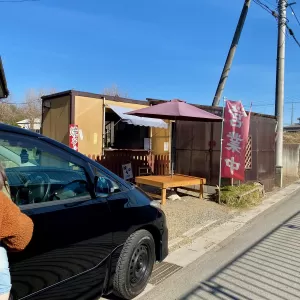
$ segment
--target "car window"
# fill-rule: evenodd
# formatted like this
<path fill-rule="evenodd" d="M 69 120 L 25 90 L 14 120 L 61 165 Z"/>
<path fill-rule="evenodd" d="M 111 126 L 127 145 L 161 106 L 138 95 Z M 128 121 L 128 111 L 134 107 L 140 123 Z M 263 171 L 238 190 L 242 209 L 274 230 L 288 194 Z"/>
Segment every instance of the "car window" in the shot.
<path fill-rule="evenodd" d="M 98 178 L 97 182 L 95 186 L 96 190 L 96 195 L 101 197 L 105 197 L 111 194 L 113 194 L 121 192 L 122 190 L 119 184 L 113 179 L 109 177 L 105 174 L 99 169 L 93 166 L 92 165 L 93 172 L 94 170 L 94 175 L 98 177 Z"/>
<path fill-rule="evenodd" d="M 22 205 L 45 202 L 60 200 L 73 199 L 77 197 L 86 197 L 90 198 L 90 191 L 85 169 L 75 162 L 71 155 L 69 155 L 43 141 L 33 138 L 25 137 L 17 134 L 1 133 L 0 142 L 0 162 L 5 167 L 12 200 L 18 205 Z"/>

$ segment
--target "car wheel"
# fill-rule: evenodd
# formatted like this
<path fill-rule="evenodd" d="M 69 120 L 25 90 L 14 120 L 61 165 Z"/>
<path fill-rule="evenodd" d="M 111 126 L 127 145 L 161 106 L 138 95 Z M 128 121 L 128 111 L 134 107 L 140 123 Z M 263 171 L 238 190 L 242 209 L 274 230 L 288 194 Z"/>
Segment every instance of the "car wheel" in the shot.
<path fill-rule="evenodd" d="M 155 242 L 150 232 L 143 230 L 139 230 L 131 235 L 127 240 L 121 252 L 117 265 L 113 283 L 114 293 L 120 297 L 127 299 L 132 299 L 138 295 L 144 290 L 151 275 L 155 261 Z"/>

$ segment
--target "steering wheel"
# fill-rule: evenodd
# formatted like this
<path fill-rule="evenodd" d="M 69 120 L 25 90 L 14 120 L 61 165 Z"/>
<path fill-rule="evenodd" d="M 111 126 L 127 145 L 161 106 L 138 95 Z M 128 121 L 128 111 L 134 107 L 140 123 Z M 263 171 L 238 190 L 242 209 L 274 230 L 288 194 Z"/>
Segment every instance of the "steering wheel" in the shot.
<path fill-rule="evenodd" d="M 78 179 L 71 182 L 67 183 L 64 187 L 60 189 L 55 191 L 54 193 L 50 195 L 50 198 L 54 198 L 51 200 L 60 200 L 68 198 L 72 198 L 77 196 L 87 191 L 88 191 L 87 183 L 86 181 L 81 179 Z"/>
<path fill-rule="evenodd" d="M 50 177 L 45 173 L 33 173 L 35 174 L 30 174 L 29 179 L 25 182 L 24 187 L 24 188 L 28 190 L 28 203 L 26 204 L 38 203 L 46 201 L 49 195 L 51 186 Z M 17 190 L 16 197 L 16 202 L 19 203 L 23 203 L 22 198 L 20 198 L 20 193 L 22 189 L 23 188 Z"/>

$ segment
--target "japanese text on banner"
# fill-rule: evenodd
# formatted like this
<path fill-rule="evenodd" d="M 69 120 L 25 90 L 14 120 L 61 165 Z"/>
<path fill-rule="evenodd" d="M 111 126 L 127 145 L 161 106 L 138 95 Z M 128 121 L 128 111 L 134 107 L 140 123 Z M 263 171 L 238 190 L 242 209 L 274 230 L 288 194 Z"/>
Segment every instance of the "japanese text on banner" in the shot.
<path fill-rule="evenodd" d="M 245 176 L 245 155 L 249 132 L 250 120 L 250 112 L 248 117 L 241 102 L 239 101 L 226 101 L 226 104 L 224 114 L 223 141 L 222 146 L 222 154 L 221 177 L 228 178 L 232 178 L 243 181 Z"/>
<path fill-rule="evenodd" d="M 77 151 L 78 151 L 78 142 L 79 130 L 77 125 L 72 124 L 70 125 L 69 126 L 69 147 Z"/>

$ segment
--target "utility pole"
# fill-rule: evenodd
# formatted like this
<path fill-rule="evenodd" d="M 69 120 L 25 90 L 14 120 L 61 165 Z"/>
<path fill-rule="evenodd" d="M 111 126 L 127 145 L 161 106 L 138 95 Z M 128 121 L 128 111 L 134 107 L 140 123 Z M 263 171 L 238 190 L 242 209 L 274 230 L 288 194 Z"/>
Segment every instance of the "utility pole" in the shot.
<path fill-rule="evenodd" d="M 241 34 L 247 15 L 250 6 L 251 0 L 245 0 L 241 13 L 231 45 L 228 54 L 222 73 L 219 81 L 212 105 L 214 106 L 218 106 L 229 74 L 233 60 L 238 44 Z"/>
<path fill-rule="evenodd" d="M 278 31 L 277 54 L 276 82 L 276 94 L 275 111 L 275 115 L 277 119 L 277 133 L 275 149 L 275 161 L 276 165 L 275 182 L 276 186 L 282 187 L 283 183 L 283 165 L 282 161 L 283 147 L 283 132 L 284 92 L 285 51 L 286 25 L 286 9 L 288 5 L 286 0 L 278 0 Z"/>

